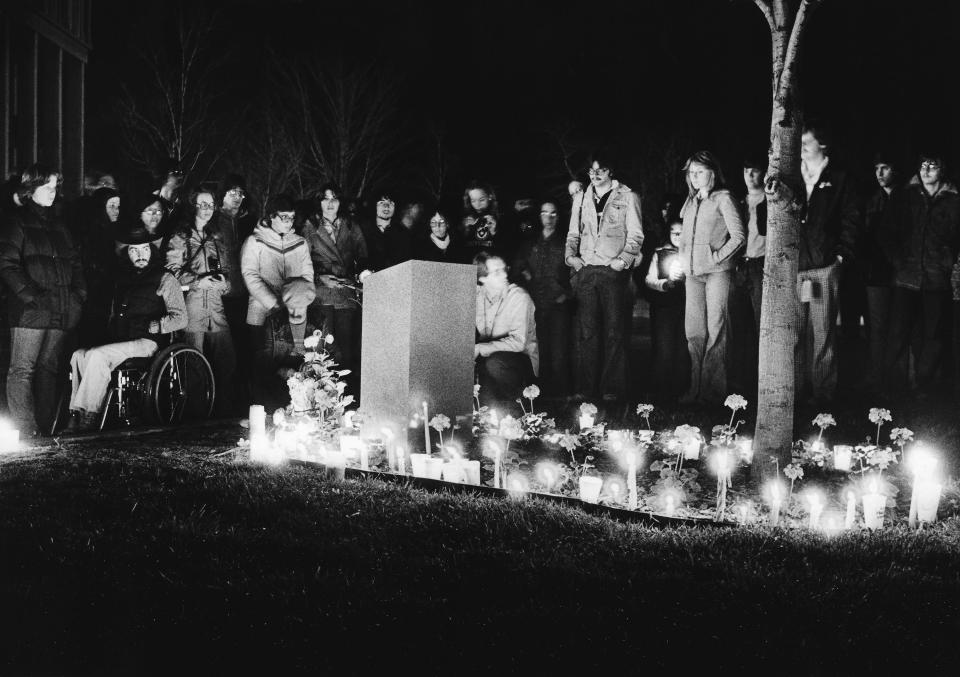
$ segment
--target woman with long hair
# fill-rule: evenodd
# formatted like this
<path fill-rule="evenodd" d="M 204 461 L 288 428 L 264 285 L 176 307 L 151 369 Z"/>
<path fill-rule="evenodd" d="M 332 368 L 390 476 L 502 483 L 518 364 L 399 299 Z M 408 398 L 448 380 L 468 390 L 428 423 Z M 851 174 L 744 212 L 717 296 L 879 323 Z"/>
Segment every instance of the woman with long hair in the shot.
<path fill-rule="evenodd" d="M 690 388 L 680 400 L 684 403 L 720 403 L 727 394 L 726 356 L 729 327 L 728 299 L 735 265 L 734 255 L 745 243 L 745 230 L 736 201 L 724 185 L 723 175 L 718 160 L 710 151 L 699 151 L 689 158 L 684 167 L 689 192 L 680 213 L 683 225 L 679 248 L 681 269 L 685 277 L 685 330 L 691 363 Z"/>

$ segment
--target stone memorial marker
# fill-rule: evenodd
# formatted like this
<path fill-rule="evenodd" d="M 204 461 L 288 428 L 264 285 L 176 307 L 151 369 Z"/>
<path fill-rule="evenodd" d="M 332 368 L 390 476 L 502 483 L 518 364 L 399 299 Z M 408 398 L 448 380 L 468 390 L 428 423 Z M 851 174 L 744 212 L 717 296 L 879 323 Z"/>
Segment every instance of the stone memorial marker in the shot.
<path fill-rule="evenodd" d="M 361 403 L 360 412 L 364 422 L 363 435 L 378 436 L 383 427 L 389 426 L 399 440 L 406 440 L 408 424 L 415 413 L 422 413 L 422 402 L 427 402 L 430 417 L 438 413 L 446 414 L 453 423 L 456 416 L 471 413 L 474 363 L 476 284 L 476 266 L 412 260 L 370 275 L 364 282 L 362 322 Z"/>

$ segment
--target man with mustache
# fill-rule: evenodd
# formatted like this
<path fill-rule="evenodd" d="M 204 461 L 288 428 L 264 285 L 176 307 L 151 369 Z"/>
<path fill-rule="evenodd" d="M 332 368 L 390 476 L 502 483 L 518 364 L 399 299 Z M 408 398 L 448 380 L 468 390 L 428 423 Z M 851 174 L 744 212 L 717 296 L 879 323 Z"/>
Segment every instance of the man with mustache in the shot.
<path fill-rule="evenodd" d="M 180 284 L 172 274 L 165 270 L 160 256 L 151 243 L 151 235 L 145 228 L 136 227 L 122 236 L 119 262 L 110 329 L 115 342 L 94 348 L 76 350 L 71 358 L 72 392 L 70 403 L 71 420 L 67 431 L 82 431 L 97 427 L 104 404 L 113 369 L 129 358 L 153 356 L 161 343 L 168 344 L 170 334 L 187 326 L 186 305 Z"/>

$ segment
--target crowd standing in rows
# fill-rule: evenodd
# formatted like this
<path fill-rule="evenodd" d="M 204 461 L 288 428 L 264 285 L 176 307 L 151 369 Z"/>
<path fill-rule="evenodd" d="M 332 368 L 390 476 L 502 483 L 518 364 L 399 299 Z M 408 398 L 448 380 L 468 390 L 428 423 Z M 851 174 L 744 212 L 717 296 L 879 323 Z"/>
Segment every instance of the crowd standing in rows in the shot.
<path fill-rule="evenodd" d="M 50 431 L 68 371 L 72 372 L 71 429 L 91 428 L 101 416 L 111 371 L 129 357 L 147 357 L 174 339 L 193 345 L 211 362 L 217 390 L 216 415 L 238 414 L 248 402 L 281 397 L 283 369 L 298 364 L 309 326 L 333 332 L 335 357 L 357 388 L 363 281 L 367 275 L 410 259 L 474 264 L 477 272 L 476 347 L 477 379 L 487 400 L 512 402 L 524 386 L 537 381 L 548 395 L 618 401 L 640 391 L 685 403 L 719 403 L 731 387 L 755 392 L 764 269 L 768 194 L 781 194 L 799 214 L 797 393 L 800 402 L 825 403 L 835 398 L 838 382 L 838 346 L 843 334 L 858 336 L 863 316 L 870 357 L 863 388 L 879 393 L 939 395 L 960 384 L 960 311 L 960 199 L 939 151 L 922 152 L 913 166 L 901 166 L 884 154 L 876 156 L 874 190 L 858 196 L 848 172 L 831 161 L 834 144 L 827 129 L 811 125 L 803 132 L 800 185 L 791 188 L 765 178 L 766 158 L 744 160 L 742 187 L 726 185 L 720 162 L 710 151 L 695 152 L 683 166 L 688 194 L 665 198 L 657 220 L 643 217 L 640 196 L 618 179 L 616 162 L 604 152 L 592 155 L 583 183 L 575 180 L 563 200 L 518 200 L 505 215 L 492 185 L 474 181 L 464 189 L 462 214 L 401 201 L 389 189 L 376 193 L 366 216 L 331 182 L 300 201 L 287 194 L 274 195 L 257 219 L 248 203 L 244 178 L 227 174 L 219 184 L 187 187 L 174 162 L 159 168 L 152 191 L 121 194 L 111 176 L 102 176 L 81 198 L 64 205 L 57 198 L 61 177 L 56 170 L 35 164 L 7 183 L 0 199 L 0 264 L 8 364 L 2 366 L 8 412 L 23 433 Z M 649 301 L 652 356 L 649 366 L 627 364 L 635 291 Z"/>

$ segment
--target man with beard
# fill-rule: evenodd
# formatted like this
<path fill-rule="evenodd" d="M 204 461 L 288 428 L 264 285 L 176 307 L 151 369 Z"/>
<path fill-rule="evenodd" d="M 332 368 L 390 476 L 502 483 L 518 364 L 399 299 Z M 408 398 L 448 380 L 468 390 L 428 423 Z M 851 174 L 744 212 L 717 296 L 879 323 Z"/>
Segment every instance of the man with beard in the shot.
<path fill-rule="evenodd" d="M 153 356 L 161 343 L 167 343 L 172 332 L 182 329 L 187 325 L 186 307 L 180 284 L 173 275 L 165 270 L 160 256 L 151 244 L 151 235 L 146 229 L 137 227 L 123 236 L 110 329 L 115 342 L 94 348 L 76 350 L 71 359 L 73 389 L 70 402 L 71 421 L 67 430 L 78 431 L 95 428 L 100 418 L 113 369 L 129 358 Z"/>

